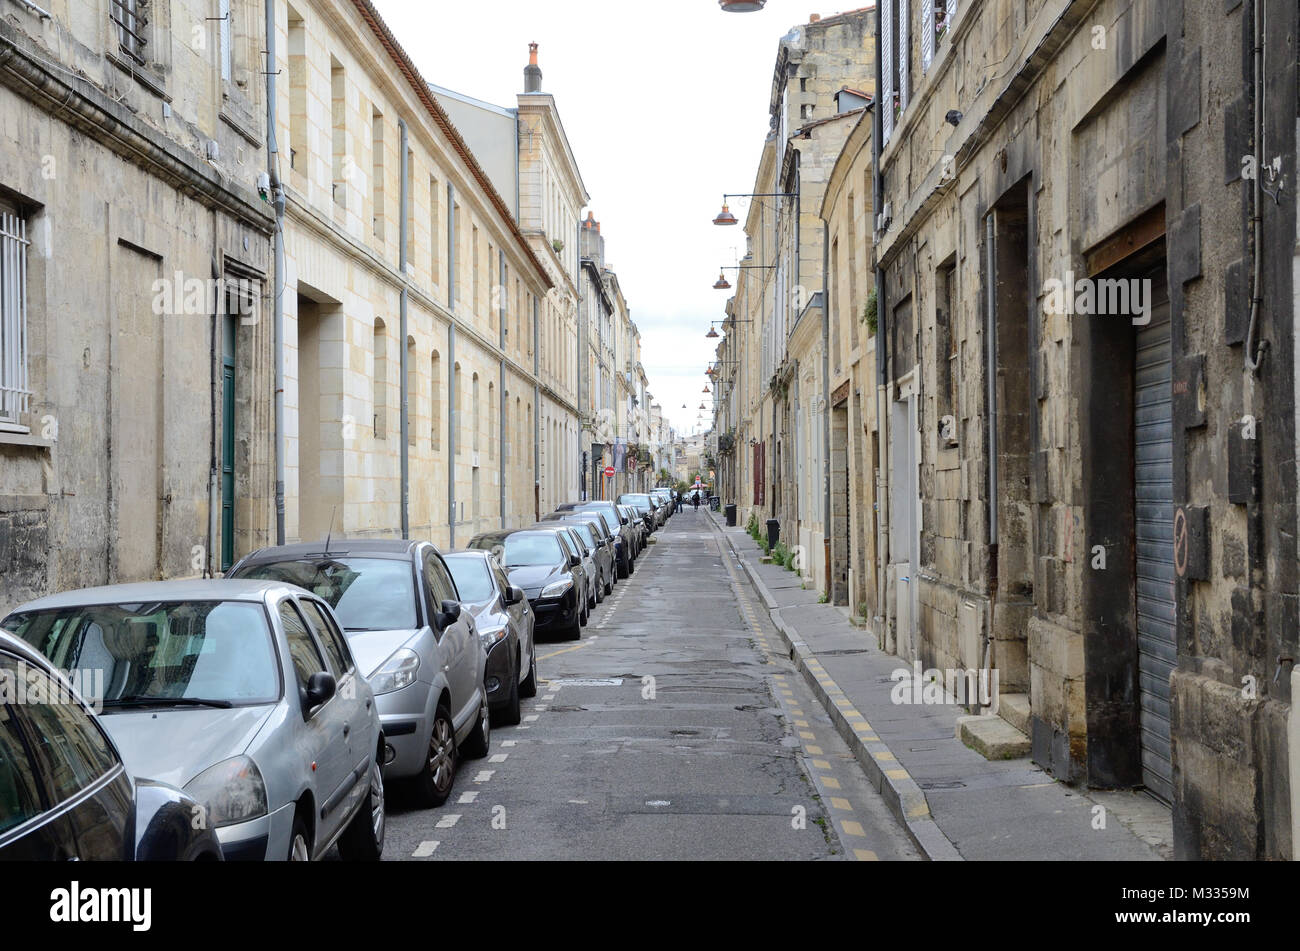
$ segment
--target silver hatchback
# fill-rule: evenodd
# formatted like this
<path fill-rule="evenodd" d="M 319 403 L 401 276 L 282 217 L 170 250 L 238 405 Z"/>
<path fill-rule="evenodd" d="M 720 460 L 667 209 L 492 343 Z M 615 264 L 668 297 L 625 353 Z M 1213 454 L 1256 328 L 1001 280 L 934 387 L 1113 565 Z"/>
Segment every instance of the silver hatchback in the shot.
<path fill-rule="evenodd" d="M 203 808 L 196 820 L 215 828 L 225 859 L 309 860 L 320 857 L 337 841 L 344 859 L 377 860 L 384 842 L 383 736 L 374 698 L 327 603 L 300 588 L 275 582 L 205 580 L 127 584 L 73 591 L 40 599 L 19 607 L 0 623 L 80 682 L 131 772 L 181 788 Z"/>

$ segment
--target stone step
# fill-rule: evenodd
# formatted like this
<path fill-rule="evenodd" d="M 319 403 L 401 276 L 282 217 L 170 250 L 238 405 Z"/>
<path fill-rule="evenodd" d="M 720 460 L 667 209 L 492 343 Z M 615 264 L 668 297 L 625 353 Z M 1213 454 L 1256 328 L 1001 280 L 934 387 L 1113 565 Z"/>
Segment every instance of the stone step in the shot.
<path fill-rule="evenodd" d="M 1000 694 L 998 700 L 998 710 L 999 716 L 1022 733 L 1028 735 L 1030 731 L 1029 722 L 1031 710 L 1028 694 Z"/>
<path fill-rule="evenodd" d="M 1006 760 L 1027 757 L 1031 750 L 1030 740 L 1027 736 L 999 716 L 968 716 L 958 718 L 956 725 L 956 735 L 963 743 L 989 760 Z"/>

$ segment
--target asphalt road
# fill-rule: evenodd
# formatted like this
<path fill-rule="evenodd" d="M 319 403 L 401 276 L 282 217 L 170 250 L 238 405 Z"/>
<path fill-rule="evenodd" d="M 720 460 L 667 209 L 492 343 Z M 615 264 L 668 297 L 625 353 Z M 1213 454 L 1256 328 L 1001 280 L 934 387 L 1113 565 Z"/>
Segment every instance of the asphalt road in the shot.
<path fill-rule="evenodd" d="M 596 609 L 579 642 L 538 643 L 540 694 L 525 703 L 521 726 L 493 729 L 490 758 L 462 762 L 450 800 L 440 809 L 416 809 L 397 788 L 390 791 L 385 860 L 572 859 L 886 860 L 919 857 L 904 833 L 867 781 L 814 698 L 779 648 L 779 640 L 704 513 L 686 509 L 661 529 L 629 578 Z"/>

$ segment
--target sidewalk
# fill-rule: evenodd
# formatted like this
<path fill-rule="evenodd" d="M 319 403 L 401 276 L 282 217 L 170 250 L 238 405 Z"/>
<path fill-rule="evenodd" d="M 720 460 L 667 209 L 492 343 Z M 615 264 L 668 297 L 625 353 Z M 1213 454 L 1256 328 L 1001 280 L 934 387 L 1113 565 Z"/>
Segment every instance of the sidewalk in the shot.
<path fill-rule="evenodd" d="M 852 626 L 842 608 L 819 603 L 819 592 L 802 588 L 798 575 L 777 565 L 760 564 L 762 552 L 741 526 L 730 530 L 716 513 L 710 521 L 730 545 L 795 660 L 835 726 L 920 849 L 932 860 L 1159 860 L 1170 857 L 1168 810 L 1142 793 L 1088 791 L 1058 783 L 1028 758 L 990 762 L 956 738 L 956 720 L 967 712 L 956 705 L 900 705 L 891 701 L 892 672 L 911 665 L 878 649 L 873 634 Z M 1098 804 L 1104 806 L 1105 829 L 1095 829 Z"/>

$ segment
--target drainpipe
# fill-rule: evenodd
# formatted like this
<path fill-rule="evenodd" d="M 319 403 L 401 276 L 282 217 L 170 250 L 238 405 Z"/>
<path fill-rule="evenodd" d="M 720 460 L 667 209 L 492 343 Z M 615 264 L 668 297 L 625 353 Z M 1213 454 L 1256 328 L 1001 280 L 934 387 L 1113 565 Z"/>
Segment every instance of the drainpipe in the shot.
<path fill-rule="evenodd" d="M 410 538 L 409 501 L 410 488 L 409 469 L 409 437 L 410 417 L 408 377 L 410 372 L 408 353 L 408 308 L 409 284 L 407 272 L 408 264 L 408 203 L 410 199 L 408 192 L 409 161 L 408 148 L 408 130 L 405 121 L 399 118 L 398 123 L 400 134 L 401 165 L 400 212 L 400 247 L 399 262 L 403 283 L 400 296 L 400 376 L 401 398 L 400 439 L 401 450 L 401 536 L 404 540 Z"/>
<path fill-rule="evenodd" d="M 879 449 L 876 501 L 877 510 L 876 531 L 876 597 L 878 642 L 883 646 L 886 641 L 885 633 L 888 625 L 887 580 L 890 504 L 889 456 L 888 373 L 889 354 L 886 316 L 889 312 L 884 269 L 877 264 L 874 271 L 877 300 L 876 362 L 876 406 Z M 873 214 L 880 215 L 883 205 L 884 185 L 880 162 L 883 132 L 883 116 L 878 91 L 883 88 L 882 63 L 881 7 L 878 3 L 875 37 L 875 73 L 877 94 L 873 107 Z"/>
<path fill-rule="evenodd" d="M 823 278 L 822 301 L 822 406 L 821 410 L 823 435 L 823 500 L 822 521 L 827 592 L 828 598 L 831 590 L 831 527 L 833 523 L 831 517 L 831 471 L 829 405 L 830 387 L 829 367 L 830 315 L 829 280 L 825 277 L 829 272 L 829 224 L 823 219 L 823 261 L 822 270 Z"/>
<path fill-rule="evenodd" d="M 218 396 L 219 366 L 221 358 L 222 308 L 221 266 L 215 253 L 211 261 L 211 272 L 215 289 L 215 296 L 211 337 L 210 378 L 211 429 L 209 503 L 209 519 L 207 545 L 207 563 L 205 577 L 215 578 L 220 565 L 220 558 L 217 548 L 220 473 L 218 461 L 218 446 L 220 438 L 220 429 L 218 421 L 218 400 L 224 398 Z M 214 208 L 212 215 L 214 237 L 216 233 L 217 213 Z"/>
<path fill-rule="evenodd" d="M 985 217 L 986 265 L 987 280 L 985 325 L 986 373 L 986 400 L 988 408 L 987 458 L 988 468 L 988 622 L 984 655 L 984 667 L 988 670 L 992 660 L 992 648 L 998 585 L 998 475 L 997 470 L 998 448 L 998 408 L 996 398 L 997 352 L 996 298 L 997 279 L 996 230 L 996 211 L 990 211 Z"/>
<path fill-rule="evenodd" d="M 499 488 L 499 509 L 502 530 L 507 528 L 506 504 L 507 500 L 506 483 L 506 467 L 505 454 L 501 447 L 504 442 L 506 423 L 506 361 L 505 357 L 507 332 L 506 328 L 507 314 L 506 301 L 508 297 L 507 288 L 508 281 L 504 251 L 499 249 L 499 269 L 501 285 L 501 298 L 499 319 L 501 356 L 499 363 L 498 391 L 500 424 L 498 430 Z"/>
<path fill-rule="evenodd" d="M 266 71 L 267 107 L 267 163 L 276 222 L 274 243 L 273 297 L 275 382 L 274 399 L 275 434 L 275 479 L 276 545 L 285 545 L 285 479 L 284 330 L 283 295 L 285 276 L 283 229 L 285 209 L 285 195 L 278 174 L 277 113 L 276 70 L 276 33 L 275 0 L 265 0 L 265 25 L 268 67 Z"/>
<path fill-rule="evenodd" d="M 448 466 L 448 502 L 449 548 L 455 549 L 456 507 L 455 481 L 456 477 L 456 453 L 457 389 L 455 347 L 456 272 L 457 264 L 456 254 L 455 205 L 455 187 L 449 183 L 447 187 L 448 197 L 447 205 L 448 213 L 448 305 L 450 316 L 448 331 Z"/>
<path fill-rule="evenodd" d="M 1244 349 L 1246 366 L 1252 375 L 1258 375 L 1266 346 L 1261 342 L 1257 353 L 1254 340 L 1262 301 L 1263 269 L 1263 230 L 1262 179 L 1267 158 L 1264 148 L 1264 114 L 1262 98 L 1265 92 L 1264 65 L 1264 0 L 1254 0 L 1253 87 L 1253 126 L 1256 167 L 1252 185 L 1251 241 L 1253 263 L 1250 320 Z"/>
<path fill-rule="evenodd" d="M 540 347 L 539 298 L 534 297 L 533 304 L 534 372 L 533 427 L 533 448 L 535 521 L 540 521 L 540 423 L 541 415 L 540 392 Z"/>

